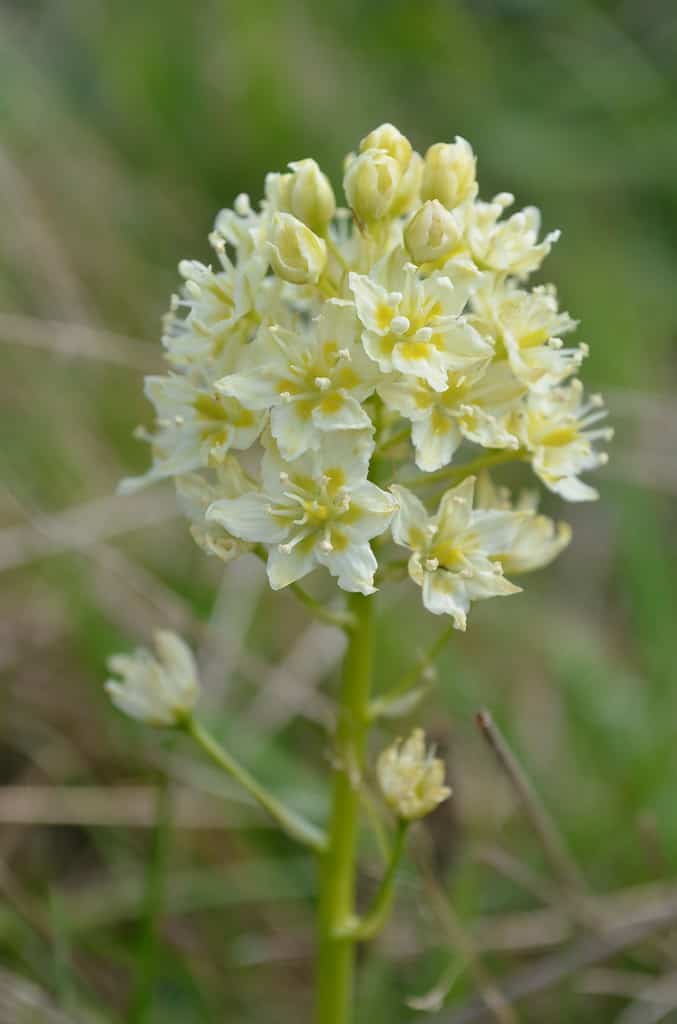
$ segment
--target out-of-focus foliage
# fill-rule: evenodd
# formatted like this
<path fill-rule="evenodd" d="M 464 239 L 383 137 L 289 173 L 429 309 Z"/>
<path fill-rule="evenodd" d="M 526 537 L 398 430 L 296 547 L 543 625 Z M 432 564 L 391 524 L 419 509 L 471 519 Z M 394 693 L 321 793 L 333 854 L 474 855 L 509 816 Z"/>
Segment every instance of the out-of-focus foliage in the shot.
<path fill-rule="evenodd" d="M 34 827 L 5 825 L 0 836 L 0 957 L 6 974 L 37 982 L 73 1018 L 121 1021 L 129 1004 L 136 1022 L 252 1021 L 308 1019 L 313 869 L 229 791 L 180 745 L 172 750 L 112 714 L 101 693 L 107 654 L 149 638 L 154 626 L 178 626 L 196 641 L 208 683 L 207 712 L 245 760 L 312 815 L 321 815 L 319 776 L 326 752 L 320 721 L 329 713 L 339 642 L 307 622 L 289 596 L 265 594 L 260 568 L 246 561 L 220 574 L 172 519 L 173 497 L 163 490 L 131 507 L 109 497 L 121 475 L 142 469 L 145 452 L 130 437 L 135 423 L 150 420 L 141 392 L 142 368 L 159 365 L 158 327 L 182 257 L 207 258 L 206 235 L 216 211 L 244 189 L 257 199 L 265 171 L 313 154 L 339 187 L 341 154 L 380 121 L 393 120 L 418 148 L 459 133 L 473 140 L 485 189 L 507 188 L 542 207 L 546 229 L 562 227 L 563 237 L 544 267 L 592 345 L 586 380 L 608 393 L 618 437 L 598 505 L 575 511 L 573 547 L 521 597 L 479 608 L 472 631 L 445 649 L 427 723 L 451 758 L 455 798 L 434 827 L 435 864 L 463 928 L 496 979 L 583 934 L 562 897 L 548 916 L 508 919 L 506 913 L 542 910 L 542 898 L 487 866 L 487 847 L 500 847 L 545 879 L 542 851 L 472 724 L 476 708 L 489 704 L 525 763 L 590 884 L 601 894 L 674 878 L 677 862 L 677 702 L 674 641 L 677 613 L 675 343 L 677 332 L 677 9 L 672 2 L 471 2 L 182 3 L 171 0 L 25 0 L 0 6 L 0 437 L 0 673 L 0 762 L 3 784 L 100 787 L 88 811 L 83 795 L 61 817 L 81 825 L 49 828 L 59 801 L 22 812 Z M 434 916 L 416 906 L 422 893 L 411 868 L 394 924 L 365 963 L 360 1019 L 375 1024 L 413 1019 L 404 1001 L 431 986 L 451 960 L 460 970 L 449 1001 L 460 1004 L 476 990 L 476 978 Z M 614 1022 L 632 993 L 672 968 L 658 945 L 614 960 L 621 996 L 590 994 L 602 979 L 583 969 L 525 1005 L 520 1021 Z M 381 602 L 377 685 L 386 689 L 435 633 L 407 588 L 394 590 Z M 119 785 L 152 785 L 167 766 L 183 788 L 170 815 L 199 828 L 133 828 L 134 817 L 153 820 L 153 792 L 136 812 Z M 45 518 L 91 501 L 77 524 Z M 292 773 L 290 752 L 306 751 L 304 776 Z M 0 796 L 2 821 L 17 820 L 6 792 Z M 530 921 L 530 944 L 507 926 Z M 76 345 L 105 359 L 63 354 Z M 155 983 L 136 983 L 140 962 Z"/>

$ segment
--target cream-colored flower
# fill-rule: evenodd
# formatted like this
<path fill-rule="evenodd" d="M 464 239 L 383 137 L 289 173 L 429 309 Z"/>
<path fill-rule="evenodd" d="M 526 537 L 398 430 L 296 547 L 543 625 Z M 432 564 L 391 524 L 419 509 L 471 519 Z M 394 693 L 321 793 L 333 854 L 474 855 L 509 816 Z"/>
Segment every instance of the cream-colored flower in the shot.
<path fill-rule="evenodd" d="M 316 284 L 321 276 L 327 264 L 327 250 L 326 243 L 301 221 L 291 214 L 277 212 L 273 216 L 270 238 L 268 242 L 270 263 L 277 276 L 283 280 L 296 285 Z"/>
<path fill-rule="evenodd" d="M 373 579 L 378 564 L 368 542 L 388 528 L 395 509 L 393 498 L 365 478 L 374 444 L 369 436 L 347 432 L 329 435 L 319 451 L 309 453 L 290 463 L 285 461 L 272 443 L 268 447 L 262 461 L 262 491 L 246 493 L 239 498 L 218 500 L 208 510 L 206 519 L 219 523 L 232 534 L 244 540 L 268 545 L 268 576 L 272 589 L 280 589 L 304 577 L 318 565 L 325 566 L 344 590 L 369 594 L 374 591 Z"/>
<path fill-rule="evenodd" d="M 467 301 L 467 293 L 442 275 L 420 279 L 414 265 L 406 261 L 403 250 L 399 250 L 373 270 L 372 275 L 349 274 L 349 282 L 359 318 L 364 327 L 362 339 L 365 350 L 384 373 L 396 371 L 422 378 L 435 390 L 445 391 L 449 371 L 470 371 L 487 362 L 494 352 L 490 343 L 482 339 L 461 315 Z"/>
<path fill-rule="evenodd" d="M 393 485 L 391 489 L 399 506 L 393 524 L 393 535 L 395 542 L 411 550 L 408 567 L 410 577 L 421 587 L 424 606 L 434 614 L 448 614 L 452 617 L 456 628 L 465 630 L 471 602 L 492 597 L 512 594 L 521 590 L 504 577 L 498 554 L 510 549 L 517 530 L 518 518 L 512 513 L 501 510 L 473 510 L 475 478 L 470 476 L 458 486 L 447 491 L 441 499 L 438 512 L 430 517 L 419 498 L 402 486 Z"/>
<path fill-rule="evenodd" d="M 483 509 L 498 509 L 518 512 L 517 529 L 508 550 L 495 554 L 506 573 L 518 574 L 537 570 L 551 563 L 570 542 L 572 533 L 570 525 L 563 522 L 556 523 L 548 517 L 538 513 L 539 497 L 537 492 L 529 490 L 522 492 L 513 506 L 508 488 L 495 486 L 488 473 L 484 472 L 479 475 L 476 491 L 476 507 Z"/>
<path fill-rule="evenodd" d="M 335 431 L 372 430 L 372 423 L 362 403 L 373 393 L 377 377 L 376 369 L 360 345 L 360 327 L 352 304 L 334 300 L 325 303 L 321 315 L 306 326 L 301 324 L 295 332 L 275 327 L 261 333 L 251 347 L 248 369 L 223 378 L 216 385 L 222 394 L 238 399 L 243 406 L 254 411 L 269 409 L 272 434 L 284 458 L 292 461 L 310 449 L 317 450 L 328 433 Z"/>
<path fill-rule="evenodd" d="M 462 226 L 452 212 L 446 209 L 436 198 L 425 202 L 407 224 L 403 234 L 406 250 L 417 265 L 440 260 L 450 255 L 459 245 L 461 238 Z"/>
<path fill-rule="evenodd" d="M 500 219 L 503 213 L 515 200 L 510 193 L 500 193 L 489 203 L 477 201 L 464 209 L 465 227 L 465 239 L 474 260 L 479 267 L 496 273 L 509 274 L 519 278 L 525 278 L 539 267 L 560 235 L 559 231 L 550 232 L 539 244 L 538 239 L 541 220 L 540 213 L 536 207 L 527 207 L 504 220 Z"/>
<path fill-rule="evenodd" d="M 387 803 L 399 818 L 408 821 L 419 819 L 430 813 L 451 795 L 451 789 L 445 785 L 445 762 L 435 757 L 433 748 L 426 749 L 425 735 L 422 729 L 416 727 L 405 742 L 399 739 L 382 751 L 377 762 L 377 773 L 381 791 Z"/>
<path fill-rule="evenodd" d="M 513 428 L 521 443 L 531 454 L 532 466 L 536 474 L 548 488 L 569 501 L 596 500 L 598 492 L 578 478 L 580 474 L 606 464 L 608 457 L 606 453 L 597 451 L 594 446 L 597 440 L 609 441 L 613 436 L 613 429 L 595 426 L 607 415 L 601 396 L 594 395 L 584 402 L 582 383 L 576 379 L 567 385 L 542 393 L 531 392 L 526 402 L 515 414 Z"/>
<path fill-rule="evenodd" d="M 206 520 L 207 508 L 221 498 L 235 498 L 255 488 L 234 457 L 228 455 L 223 463 L 208 472 L 208 476 L 192 473 L 175 477 L 175 483 L 179 508 L 189 521 L 191 534 L 198 545 L 206 554 L 215 556 L 224 561 L 229 561 L 250 550 L 252 546 L 228 533 L 218 522 Z"/>
<path fill-rule="evenodd" d="M 472 296 L 474 315 L 470 318 L 480 333 L 490 335 L 499 350 L 503 349 L 516 376 L 531 388 L 543 391 L 576 372 L 587 353 L 587 345 L 564 348 L 560 337 L 576 328 L 576 323 L 567 312 L 559 312 L 556 291 L 553 286 L 539 286 L 530 291 L 519 288 L 514 283 L 498 280 L 488 287 L 478 289 Z"/>
<path fill-rule="evenodd" d="M 150 483 L 219 464 L 231 449 L 242 450 L 249 448 L 261 433 L 266 414 L 246 408 L 236 399 L 218 392 L 203 371 L 207 369 L 221 377 L 231 364 L 229 357 L 214 365 L 206 364 L 188 374 L 146 377 L 145 392 L 156 409 L 156 431 L 151 434 L 140 434 L 153 445 L 153 465 L 144 476 L 123 480 L 120 486 L 121 493 L 131 493 Z"/>
<path fill-rule="evenodd" d="M 422 200 L 437 200 L 448 209 L 452 209 L 467 201 L 472 200 L 476 197 L 478 189 L 476 178 L 476 158 L 469 143 L 458 135 L 454 143 L 436 143 L 426 151 L 421 190 Z"/>
<path fill-rule="evenodd" d="M 434 472 L 449 464 L 464 439 L 491 449 L 519 448 L 519 440 L 508 427 L 508 417 L 525 392 L 525 387 L 514 375 L 507 362 L 503 361 L 466 373 L 454 372 L 448 374 L 446 391 L 435 391 L 424 379 L 402 375 L 391 377 L 379 385 L 378 393 L 387 404 L 412 422 L 412 442 L 415 449 L 417 466 L 427 472 Z"/>
<path fill-rule="evenodd" d="M 272 209 L 277 211 L 289 213 L 304 223 L 315 233 L 322 236 L 325 232 L 336 211 L 336 202 L 331 184 L 314 159 L 303 159 L 289 164 L 292 173 L 267 175 L 265 184 L 266 196 Z"/>
<path fill-rule="evenodd" d="M 257 310 L 267 263 L 260 253 L 234 263 L 228 256 L 224 237 L 215 230 L 209 238 L 222 268 L 217 271 L 195 260 L 183 260 L 179 265 L 179 271 L 184 281 L 180 294 L 173 297 L 170 310 L 164 320 L 163 343 L 168 358 L 174 365 L 178 366 L 219 356 L 226 346 L 238 345 L 247 340 L 255 330 L 258 314 Z"/>
<path fill-rule="evenodd" d="M 344 191 L 350 208 L 360 223 L 366 225 L 381 221 L 390 216 L 403 175 L 402 168 L 398 162 L 383 149 L 368 149 L 349 160 L 343 182 Z"/>
<path fill-rule="evenodd" d="M 105 683 L 105 688 L 116 707 L 126 714 L 149 725 L 170 727 L 177 725 L 192 712 L 199 696 L 199 685 L 196 666 L 192 653 L 182 639 L 171 631 L 157 631 L 154 638 L 157 657 L 142 647 L 129 655 L 118 654 L 109 659 L 109 670 L 121 679 L 111 678 Z"/>

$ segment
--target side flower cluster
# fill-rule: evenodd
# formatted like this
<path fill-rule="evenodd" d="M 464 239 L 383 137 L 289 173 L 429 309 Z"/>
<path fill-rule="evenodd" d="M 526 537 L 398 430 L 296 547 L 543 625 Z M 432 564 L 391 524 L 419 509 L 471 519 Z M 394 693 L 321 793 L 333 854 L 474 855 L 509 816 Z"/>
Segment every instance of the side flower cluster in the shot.
<path fill-rule="evenodd" d="M 486 464 L 513 459 L 527 462 L 544 487 L 571 502 L 593 499 L 597 492 L 579 477 L 607 461 L 597 444 L 611 436 L 600 396 L 585 397 L 577 374 L 588 347 L 563 342 L 577 324 L 559 306 L 553 286 L 527 286 L 559 235 L 555 231 L 540 239 L 540 215 L 533 206 L 508 215 L 514 197 L 504 192 L 487 202 L 479 198 L 475 155 L 465 139 L 432 145 L 422 157 L 393 125 L 384 124 L 366 136 L 346 161 L 343 187 L 348 207 L 338 207 L 331 183 L 312 158 L 290 163 L 288 173 L 267 175 L 263 200 L 255 209 L 245 194 L 218 215 L 210 240 L 214 262 L 183 261 L 178 268 L 183 281 L 163 325 L 167 374 L 146 378 L 146 392 L 156 411 L 155 430 L 143 435 L 152 445 L 153 465 L 144 477 L 124 482 L 125 489 L 172 477 L 197 544 L 225 561 L 252 549 L 266 556 L 271 587 L 283 588 L 323 565 L 344 590 L 371 594 L 394 548 L 385 541 L 407 548 L 409 573 L 430 612 L 448 615 L 463 630 L 472 601 L 519 590 L 504 576 L 545 566 L 569 542 L 570 530 L 537 513 L 537 498 L 530 494 L 514 502 L 481 471 Z"/>

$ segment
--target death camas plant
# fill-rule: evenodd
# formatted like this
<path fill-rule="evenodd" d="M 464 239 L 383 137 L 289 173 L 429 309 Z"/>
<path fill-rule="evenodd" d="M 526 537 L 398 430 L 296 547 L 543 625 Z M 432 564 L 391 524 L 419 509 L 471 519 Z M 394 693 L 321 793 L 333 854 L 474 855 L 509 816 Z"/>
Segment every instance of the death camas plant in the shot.
<path fill-rule="evenodd" d="M 381 584 L 408 574 L 427 609 L 464 631 L 473 601 L 519 592 L 513 578 L 549 563 L 570 541 L 570 529 L 538 513 L 538 496 L 531 491 L 515 498 L 488 475 L 491 468 L 510 461 L 528 463 L 541 485 L 568 501 L 589 501 L 597 494 L 580 476 L 607 460 L 596 444 L 610 436 L 599 395 L 586 398 L 576 375 L 588 349 L 562 341 L 577 325 L 559 306 L 554 286 L 528 286 L 559 233 L 539 238 L 540 216 L 533 206 L 509 215 L 511 194 L 479 199 L 475 156 L 466 140 L 434 144 L 422 158 L 393 126 L 386 123 L 366 136 L 344 165 L 345 207 L 338 207 L 331 183 L 312 158 L 266 177 L 264 198 L 255 209 L 245 194 L 218 215 L 210 240 L 214 262 L 183 261 L 179 267 L 183 283 L 165 320 L 163 342 L 169 372 L 147 378 L 145 391 L 156 409 L 152 467 L 143 477 L 124 482 L 125 491 L 171 477 L 196 542 L 209 554 L 227 561 L 250 552 L 265 560 L 272 589 L 292 588 L 314 614 L 346 631 L 348 642 L 333 745 L 331 802 L 325 829 L 306 823 L 260 786 L 195 720 L 196 668 L 181 640 L 158 634 L 158 659 L 144 652 L 114 660 L 110 695 L 122 710 L 151 724 L 181 726 L 252 793 L 288 832 L 315 849 L 320 868 L 317 1022 L 343 1024 L 350 1019 L 354 946 L 375 933 L 386 918 L 407 825 L 447 798 L 442 765 L 427 748 L 420 729 L 381 754 L 376 773 L 394 822 L 390 861 L 372 909 L 359 916 L 353 903 L 360 789 L 367 770 L 366 744 L 369 725 L 389 701 L 370 702 L 372 596 Z M 299 582 L 317 569 L 330 573 L 346 596 L 343 606 L 315 601 Z M 400 687 L 396 699 L 409 710 L 414 703 Z"/>

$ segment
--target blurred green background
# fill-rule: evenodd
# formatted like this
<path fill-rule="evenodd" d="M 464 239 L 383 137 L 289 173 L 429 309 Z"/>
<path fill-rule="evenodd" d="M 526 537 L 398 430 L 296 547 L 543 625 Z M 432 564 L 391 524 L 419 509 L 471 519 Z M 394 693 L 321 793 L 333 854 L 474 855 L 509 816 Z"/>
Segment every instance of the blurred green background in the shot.
<path fill-rule="evenodd" d="M 148 456 L 131 431 L 151 417 L 142 395 L 142 373 L 160 367 L 159 326 L 182 257 L 208 259 L 207 237 L 215 212 L 244 190 L 259 198 L 265 172 L 312 154 L 339 187 L 342 156 L 380 121 L 394 121 L 419 150 L 462 133 L 478 153 L 481 195 L 507 190 L 542 209 L 545 228 L 562 227 L 563 237 L 544 267 L 591 348 L 584 381 L 607 394 L 617 435 L 598 504 L 558 510 L 575 525 L 573 545 L 556 566 L 528 580 L 524 595 L 474 608 L 469 632 L 447 646 L 425 720 L 449 759 L 456 798 L 428 830 L 439 886 L 433 893 L 408 866 L 393 923 L 363 959 L 358 1021 L 382 1024 L 426 1018 L 407 1004 L 446 977 L 452 985 L 439 1021 L 595 1022 L 677 1020 L 677 938 L 666 931 L 611 958 L 591 957 L 507 1012 L 452 1016 L 478 992 L 521 971 L 538 980 L 544 956 L 561 957 L 599 931 L 586 918 L 591 905 L 622 927 L 677 900 L 677 697 L 674 638 L 677 621 L 677 411 L 673 397 L 677 376 L 677 6 L 670 0 L 595 3 L 522 0 L 238 3 L 165 0 L 5 0 L 0 5 L 0 571 L 0 1022 L 300 1022 L 310 1016 L 313 867 L 187 747 L 132 726 L 109 708 L 101 690 L 107 655 L 147 639 L 156 625 L 178 627 L 196 644 L 205 680 L 205 716 L 259 774 L 313 816 L 321 816 L 325 740 L 341 640 L 307 621 L 290 596 L 268 594 L 260 567 L 246 560 L 223 571 L 194 547 L 166 489 L 129 500 L 113 497 L 120 476 L 143 469 Z M 489 706 L 545 802 L 594 896 L 568 899 L 474 724 L 474 713 Z M 380 596 L 378 686 L 385 689 L 439 630 L 406 585 Z M 379 877 L 378 857 L 366 847 L 364 895 Z"/>

